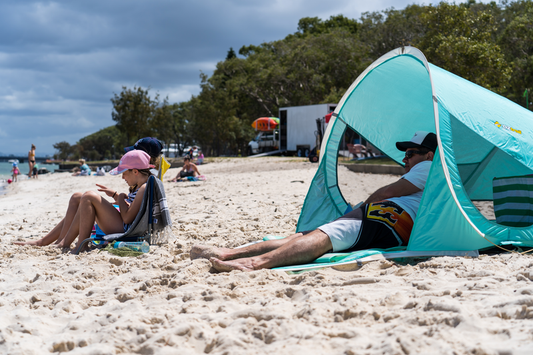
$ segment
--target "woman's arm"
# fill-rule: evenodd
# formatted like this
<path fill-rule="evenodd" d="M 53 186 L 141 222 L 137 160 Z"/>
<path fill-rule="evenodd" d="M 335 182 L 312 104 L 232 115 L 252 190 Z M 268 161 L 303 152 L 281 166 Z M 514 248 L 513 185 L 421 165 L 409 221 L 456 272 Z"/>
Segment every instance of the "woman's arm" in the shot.
<path fill-rule="evenodd" d="M 128 224 L 133 222 L 140 209 L 142 202 L 146 185 L 147 184 L 143 184 L 138 190 L 134 200 L 129 206 L 125 200 L 128 196 L 122 192 L 117 198 L 118 203 L 120 208 L 120 213 L 124 223 Z"/>
<path fill-rule="evenodd" d="M 115 202 L 118 197 L 119 193 L 115 190 L 110 189 L 103 185 L 97 184 L 95 185 L 98 186 L 98 191 L 101 192 L 105 193 L 106 195 L 115 199 Z"/>
<path fill-rule="evenodd" d="M 180 177 L 181 171 L 183 171 L 183 167 L 182 170 L 180 170 L 174 179 L 169 180 L 169 182 L 176 182 Z"/>
<path fill-rule="evenodd" d="M 192 165 L 194 172 L 197 174 L 195 175 L 200 175 L 199 171 L 196 165 L 192 163 L 191 162 L 191 167 Z"/>

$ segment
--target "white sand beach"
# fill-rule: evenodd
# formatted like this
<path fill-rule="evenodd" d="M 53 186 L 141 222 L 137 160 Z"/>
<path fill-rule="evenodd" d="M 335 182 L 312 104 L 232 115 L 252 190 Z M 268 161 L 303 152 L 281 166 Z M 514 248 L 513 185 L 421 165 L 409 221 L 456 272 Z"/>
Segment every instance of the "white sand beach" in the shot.
<path fill-rule="evenodd" d="M 257 158 L 253 159 L 225 159 L 199 167 L 201 173 L 207 176 L 206 182 L 167 183 L 179 169 L 167 171 L 165 183 L 176 239 L 166 246 L 153 248 L 149 253 L 136 258 L 121 258 L 105 252 L 94 251 L 76 256 L 65 254 L 53 247 L 14 246 L 11 242 L 39 239 L 64 216 L 70 194 L 77 191 L 96 190 L 96 182 L 124 192 L 127 184 L 119 177 L 109 176 L 73 177 L 66 173 L 52 174 L 10 185 L 6 194 L 0 197 L 0 354 L 39 354 L 58 353 L 81 354 L 307 354 L 533 354 L 533 257 L 514 254 L 484 255 L 478 258 L 444 257 L 421 259 L 405 263 L 386 261 L 373 262 L 351 271 L 325 269 L 297 274 L 268 270 L 246 273 L 238 271 L 218 274 L 211 271 L 208 260 L 190 261 L 188 253 L 192 245 L 201 243 L 232 248 L 259 239 L 268 234 L 288 235 L 295 231 L 300 210 L 317 165 L 299 159 L 281 158 Z M 358 203 L 379 187 L 396 180 L 399 176 L 353 173 L 340 166 L 340 185 L 350 203 Z"/>

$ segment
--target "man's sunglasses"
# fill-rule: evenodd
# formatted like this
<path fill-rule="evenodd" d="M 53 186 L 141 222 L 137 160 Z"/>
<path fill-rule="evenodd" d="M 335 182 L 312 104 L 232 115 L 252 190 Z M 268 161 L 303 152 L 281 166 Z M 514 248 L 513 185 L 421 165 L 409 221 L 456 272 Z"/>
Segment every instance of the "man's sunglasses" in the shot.
<path fill-rule="evenodd" d="M 413 150 L 409 151 L 406 151 L 405 154 L 405 159 L 409 159 L 413 157 L 416 154 L 421 154 L 419 155 L 426 154 L 428 153 L 423 151 L 418 151 Z"/>

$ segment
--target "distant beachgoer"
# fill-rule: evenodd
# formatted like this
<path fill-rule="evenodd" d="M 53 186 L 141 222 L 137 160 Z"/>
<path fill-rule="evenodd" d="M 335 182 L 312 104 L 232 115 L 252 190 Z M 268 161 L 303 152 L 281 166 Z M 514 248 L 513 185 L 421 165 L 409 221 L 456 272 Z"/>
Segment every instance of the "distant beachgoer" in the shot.
<path fill-rule="evenodd" d="M 74 174 L 73 172 L 72 176 L 90 176 L 91 174 L 91 170 L 89 166 L 86 163 L 85 159 L 79 159 L 80 167 L 75 169 Z"/>
<path fill-rule="evenodd" d="M 90 237 L 95 221 L 103 232 L 107 234 L 122 233 L 128 229 L 140 210 L 147 181 L 151 174 L 150 170 L 153 166 L 149 164 L 150 156 L 143 151 L 135 150 L 125 154 L 117 167 L 110 172 L 111 176 L 122 174 L 122 177 L 131 188 L 129 194 L 121 193 L 96 183 L 99 191 L 114 199 L 113 203 L 119 205 L 120 212 L 106 199 L 94 191 L 88 191 L 84 193 L 77 192 L 72 195 L 64 218 L 45 236 L 37 241 L 23 242 L 13 242 L 17 245 L 25 245 L 44 246 L 55 242 L 58 247 L 69 248 L 73 241 L 78 237 L 78 241 L 74 250 L 78 249 L 82 241 Z"/>
<path fill-rule="evenodd" d="M 194 151 L 195 147 L 191 147 L 188 151 L 186 155 L 190 159 L 192 160 L 193 158 Z"/>
<path fill-rule="evenodd" d="M 38 177 L 38 173 L 39 165 L 36 163 L 33 168 L 32 171 L 33 174 L 32 177 L 33 178 L 37 179 Z"/>
<path fill-rule="evenodd" d="M 183 180 L 187 180 L 187 177 L 196 177 L 200 175 L 199 171 L 195 164 L 191 163 L 191 159 L 189 157 L 185 157 L 184 159 L 184 163 L 183 167 L 174 179 L 168 181 L 171 182 L 175 182 Z"/>
<path fill-rule="evenodd" d="M 36 148 L 34 144 L 31 145 L 31 149 L 28 153 L 28 160 L 29 170 L 28 177 L 32 177 L 33 168 L 35 164 L 35 152 Z"/>
<path fill-rule="evenodd" d="M 198 150 L 197 163 L 198 165 L 203 164 L 204 158 L 204 156 L 201 150 Z"/>
<path fill-rule="evenodd" d="M 12 171 L 11 169 L 12 175 L 12 182 L 17 182 L 18 180 L 17 178 L 20 173 L 20 171 L 16 162 L 13 162 L 12 167 Z"/>

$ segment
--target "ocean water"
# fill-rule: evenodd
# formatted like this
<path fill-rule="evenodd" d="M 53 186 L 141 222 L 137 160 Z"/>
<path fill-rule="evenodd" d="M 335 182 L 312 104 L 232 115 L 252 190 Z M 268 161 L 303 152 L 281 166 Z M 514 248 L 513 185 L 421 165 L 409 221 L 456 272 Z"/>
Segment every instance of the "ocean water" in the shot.
<path fill-rule="evenodd" d="M 7 180 L 12 178 L 11 169 L 12 171 L 12 163 L 8 162 L 0 162 L 0 194 L 2 194 L 4 189 L 7 184 Z M 18 181 L 23 180 L 28 178 L 27 175 L 29 171 L 29 167 L 27 163 L 19 163 L 18 165 L 21 173 L 22 174 L 18 175 Z M 51 172 L 52 172 L 59 168 L 59 165 L 55 164 L 50 164 L 38 163 L 39 168 L 45 168 Z"/>

